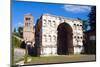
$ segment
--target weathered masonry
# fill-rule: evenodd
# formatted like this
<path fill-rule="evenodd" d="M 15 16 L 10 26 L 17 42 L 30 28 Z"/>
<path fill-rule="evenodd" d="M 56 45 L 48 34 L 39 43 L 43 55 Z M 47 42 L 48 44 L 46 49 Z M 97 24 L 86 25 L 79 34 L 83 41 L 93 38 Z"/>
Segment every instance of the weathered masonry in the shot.
<path fill-rule="evenodd" d="M 25 43 L 30 43 L 30 45 L 34 47 L 35 39 L 35 33 L 33 23 L 33 16 L 30 14 L 26 14 L 24 17 L 24 25 L 23 32 L 23 36 Z"/>
<path fill-rule="evenodd" d="M 63 17 L 51 15 L 49 14 L 43 14 L 38 20 L 37 25 L 36 23 L 35 39 L 36 37 L 35 42 L 36 42 L 35 46 L 36 44 L 37 54 L 39 54 L 41 56 L 48 56 L 57 55 L 61 55 L 76 54 L 80 54 L 83 50 L 83 32 L 82 25 L 82 21 L 78 19 L 71 19 Z"/>

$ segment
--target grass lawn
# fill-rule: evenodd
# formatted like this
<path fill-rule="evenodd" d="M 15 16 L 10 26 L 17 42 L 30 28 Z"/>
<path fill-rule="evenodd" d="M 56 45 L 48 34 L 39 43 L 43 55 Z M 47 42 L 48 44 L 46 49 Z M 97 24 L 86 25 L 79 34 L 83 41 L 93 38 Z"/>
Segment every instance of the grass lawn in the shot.
<path fill-rule="evenodd" d="M 96 59 L 95 60 L 95 55 L 65 55 L 61 56 L 55 56 L 41 57 L 28 57 L 32 59 L 31 61 L 26 64 L 40 64 L 53 63 L 58 63 L 69 62 L 82 61 L 95 61 Z"/>

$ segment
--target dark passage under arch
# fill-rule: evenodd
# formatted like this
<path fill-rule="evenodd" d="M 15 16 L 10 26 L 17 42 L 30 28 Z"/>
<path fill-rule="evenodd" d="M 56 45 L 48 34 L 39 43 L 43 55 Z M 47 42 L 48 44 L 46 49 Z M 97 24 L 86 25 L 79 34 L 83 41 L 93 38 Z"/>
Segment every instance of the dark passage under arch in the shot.
<path fill-rule="evenodd" d="M 64 22 L 65 23 L 62 23 L 58 26 L 57 31 L 58 31 L 57 36 L 57 51 L 58 55 L 65 55 L 73 53 L 74 49 L 73 48 L 73 44 L 72 33 L 72 29 L 70 25 Z"/>

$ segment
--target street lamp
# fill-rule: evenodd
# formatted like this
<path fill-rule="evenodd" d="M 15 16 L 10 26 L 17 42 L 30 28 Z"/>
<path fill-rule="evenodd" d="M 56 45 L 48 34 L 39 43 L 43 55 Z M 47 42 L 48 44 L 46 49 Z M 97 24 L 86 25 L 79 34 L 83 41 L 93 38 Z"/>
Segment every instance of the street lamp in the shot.
<path fill-rule="evenodd" d="M 24 63 L 27 63 L 27 59 L 28 51 L 27 42 L 26 44 L 25 50 L 25 54 L 24 61 L 25 59 Z"/>
<path fill-rule="evenodd" d="M 24 63 L 27 63 L 28 59 L 27 61 L 28 57 L 28 46 L 32 44 L 31 43 L 30 41 L 26 41 L 26 45 L 25 54 L 25 59 Z"/>

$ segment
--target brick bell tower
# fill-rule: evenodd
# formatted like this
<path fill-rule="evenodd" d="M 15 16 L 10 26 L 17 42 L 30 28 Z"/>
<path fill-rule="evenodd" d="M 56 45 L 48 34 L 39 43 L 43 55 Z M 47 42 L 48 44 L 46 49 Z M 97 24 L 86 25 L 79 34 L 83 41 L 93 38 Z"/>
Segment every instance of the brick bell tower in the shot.
<path fill-rule="evenodd" d="M 24 16 L 24 25 L 23 32 L 23 36 L 25 43 L 30 43 L 32 47 L 33 46 L 34 48 L 35 39 L 35 35 L 34 37 L 35 33 L 33 23 L 33 18 L 32 14 L 27 14 L 25 15 Z"/>

